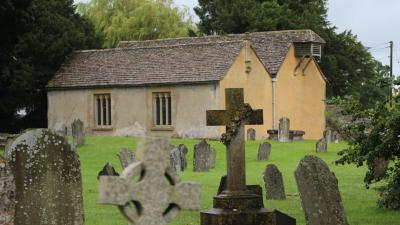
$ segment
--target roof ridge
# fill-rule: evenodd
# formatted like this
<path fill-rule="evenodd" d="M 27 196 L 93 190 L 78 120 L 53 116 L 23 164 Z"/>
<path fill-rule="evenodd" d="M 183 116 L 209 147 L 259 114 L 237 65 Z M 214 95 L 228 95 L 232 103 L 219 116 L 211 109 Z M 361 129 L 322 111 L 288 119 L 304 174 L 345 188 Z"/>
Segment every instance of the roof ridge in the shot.
<path fill-rule="evenodd" d="M 121 41 L 119 42 L 118 47 L 122 42 L 123 44 L 128 43 L 139 43 L 154 42 L 158 42 L 176 40 L 181 40 L 200 39 L 226 37 L 246 36 L 247 34 L 254 35 L 261 34 L 278 33 L 282 33 L 303 32 L 308 32 L 317 34 L 311 29 L 294 29 L 292 30 L 282 30 L 266 31 L 252 32 L 235 34 L 231 33 L 230 34 L 210 35 L 206 35 L 198 37 L 184 37 L 168 38 L 164 38 L 149 40 L 141 40 Z"/>
<path fill-rule="evenodd" d="M 166 45 L 160 46 L 149 46 L 129 47 L 125 47 L 121 48 L 121 47 L 102 49 L 98 49 L 80 50 L 75 50 L 74 53 L 81 53 L 100 52 L 119 51 L 124 51 L 136 49 L 146 49 L 165 48 L 172 48 L 182 46 L 187 46 L 206 45 L 213 45 L 217 44 L 230 43 L 243 42 L 243 40 L 227 40 L 223 41 L 213 41 L 194 43 L 185 43 Z"/>

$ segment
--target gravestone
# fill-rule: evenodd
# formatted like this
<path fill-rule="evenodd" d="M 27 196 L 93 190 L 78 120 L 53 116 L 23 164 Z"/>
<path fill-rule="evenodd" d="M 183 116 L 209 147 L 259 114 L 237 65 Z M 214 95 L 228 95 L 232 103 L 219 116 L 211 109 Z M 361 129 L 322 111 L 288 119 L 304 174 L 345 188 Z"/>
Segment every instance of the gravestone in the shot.
<path fill-rule="evenodd" d="M 189 183 L 181 183 L 177 174 L 170 166 L 169 154 L 170 150 L 167 140 L 158 139 L 152 138 L 139 145 L 137 149 L 137 161 L 126 168 L 119 177 L 109 176 L 104 176 L 100 178 L 99 193 L 99 204 L 107 204 L 116 205 L 131 225 L 165 225 L 175 217 L 180 209 L 188 209 L 195 210 L 200 207 L 200 185 Z"/>
<path fill-rule="evenodd" d="M 215 149 L 213 148 L 211 148 L 210 153 L 209 161 L 209 165 L 210 169 L 211 169 L 215 168 L 216 162 L 216 154 L 217 154 Z"/>
<path fill-rule="evenodd" d="M 256 137 L 256 130 L 252 128 L 249 128 L 247 131 L 247 140 L 250 141 L 254 141 Z"/>
<path fill-rule="evenodd" d="M 85 144 L 85 137 L 84 126 L 83 122 L 79 119 L 76 120 L 75 119 L 71 125 L 72 134 L 74 142 L 75 143 L 79 146 L 81 146 Z"/>
<path fill-rule="evenodd" d="M 281 142 L 289 142 L 290 140 L 290 122 L 289 118 L 285 117 L 284 117 L 279 120 L 278 141 Z"/>
<path fill-rule="evenodd" d="M 76 151 L 67 141 L 64 137 L 57 134 L 50 130 L 44 129 L 34 129 L 26 132 L 19 136 L 13 143 L 7 153 L 7 160 L 10 164 L 12 171 L 15 176 L 16 192 L 15 225 L 38 224 L 42 225 L 47 224 L 78 225 L 83 224 L 83 215 L 82 188 L 79 157 Z"/>
<path fill-rule="evenodd" d="M 178 148 L 181 153 L 182 171 L 184 171 L 187 167 L 187 160 L 186 156 L 188 152 L 188 148 L 183 144 L 180 144 L 178 147 Z"/>
<path fill-rule="evenodd" d="M 99 180 L 101 176 L 119 176 L 119 175 L 116 171 L 114 167 L 113 167 L 111 163 L 107 162 L 100 172 L 98 173 L 97 178 Z"/>
<path fill-rule="evenodd" d="M 267 142 L 263 142 L 265 143 L 260 144 L 258 150 L 257 160 L 259 161 L 268 160 L 270 156 L 271 148 L 271 144 Z"/>
<path fill-rule="evenodd" d="M 334 174 L 329 169 L 328 165 L 321 159 L 315 156 L 305 156 L 299 163 L 295 172 L 296 181 L 307 223 L 307 225 L 348 225 L 338 187 L 338 181 Z"/>
<path fill-rule="evenodd" d="M 132 151 L 126 148 L 122 148 L 118 154 L 117 155 L 119 158 L 122 168 L 124 169 L 128 166 L 134 162 L 135 162 L 135 153 Z"/>
<path fill-rule="evenodd" d="M 374 168 L 372 169 L 374 178 L 379 178 L 385 175 L 389 165 L 389 160 L 387 160 L 383 157 L 378 157 L 374 159 L 372 167 Z"/>
<path fill-rule="evenodd" d="M 201 212 L 200 225 L 290 225 L 295 224 L 295 219 L 288 216 L 276 210 L 268 210 L 263 207 L 263 200 L 261 187 L 257 185 L 246 185 L 245 156 L 245 125 L 254 125 L 263 124 L 263 110 L 252 110 L 250 105 L 244 103 L 244 96 L 243 89 L 239 88 L 229 88 L 225 90 L 225 96 L 226 110 L 207 110 L 207 117 L 206 121 L 208 126 L 226 126 L 226 133 L 221 136 L 221 141 L 226 145 L 227 161 L 227 172 L 226 183 L 222 184 L 220 182 L 219 194 L 214 197 L 213 208 Z M 225 178 L 220 181 L 225 183 Z"/>
<path fill-rule="evenodd" d="M 264 178 L 266 193 L 266 199 L 269 200 L 285 200 L 286 198 L 282 175 L 277 166 L 273 164 L 269 164 L 266 168 L 264 174 L 263 178 Z"/>
<path fill-rule="evenodd" d="M 331 128 L 326 128 L 323 133 L 323 137 L 324 137 L 327 143 L 331 143 L 335 141 L 334 138 L 334 133 Z"/>
<path fill-rule="evenodd" d="M 201 140 L 199 143 L 194 146 L 193 168 L 193 171 L 196 172 L 208 172 L 210 168 L 210 160 L 211 148 L 209 144 L 204 140 Z"/>
<path fill-rule="evenodd" d="M 319 152 L 327 152 L 327 143 L 325 138 L 321 138 L 321 139 L 317 141 L 316 146 L 316 150 L 317 154 Z"/>
<path fill-rule="evenodd" d="M 5 225 L 14 225 L 15 199 L 15 184 L 14 177 L 8 164 L 4 158 L 0 154 L 0 224 Z"/>

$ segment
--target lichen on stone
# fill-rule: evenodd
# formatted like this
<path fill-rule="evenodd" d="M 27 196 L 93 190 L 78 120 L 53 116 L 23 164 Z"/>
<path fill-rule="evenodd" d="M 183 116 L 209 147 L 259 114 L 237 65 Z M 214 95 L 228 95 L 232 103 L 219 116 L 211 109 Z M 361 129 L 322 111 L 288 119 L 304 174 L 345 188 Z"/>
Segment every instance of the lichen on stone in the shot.
<path fill-rule="evenodd" d="M 253 112 L 253 110 L 249 104 L 245 103 L 242 108 L 234 112 L 234 115 L 231 116 L 231 120 L 229 124 L 227 126 L 227 131 L 221 135 L 221 139 L 219 140 L 225 145 L 229 145 L 231 141 L 237 134 L 242 123 L 249 119 L 251 116 Z"/>

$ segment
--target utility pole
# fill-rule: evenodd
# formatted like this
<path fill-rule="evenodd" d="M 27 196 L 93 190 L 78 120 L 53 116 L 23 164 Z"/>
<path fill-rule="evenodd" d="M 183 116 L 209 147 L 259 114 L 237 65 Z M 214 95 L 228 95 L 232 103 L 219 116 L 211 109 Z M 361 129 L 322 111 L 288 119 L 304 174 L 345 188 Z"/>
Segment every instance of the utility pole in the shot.
<path fill-rule="evenodd" d="M 389 44 L 390 44 L 389 49 L 390 47 L 390 77 L 392 82 L 393 78 L 393 41 L 390 41 Z M 390 83 L 389 88 L 389 102 L 391 108 L 393 105 L 393 90 L 392 83 Z"/>

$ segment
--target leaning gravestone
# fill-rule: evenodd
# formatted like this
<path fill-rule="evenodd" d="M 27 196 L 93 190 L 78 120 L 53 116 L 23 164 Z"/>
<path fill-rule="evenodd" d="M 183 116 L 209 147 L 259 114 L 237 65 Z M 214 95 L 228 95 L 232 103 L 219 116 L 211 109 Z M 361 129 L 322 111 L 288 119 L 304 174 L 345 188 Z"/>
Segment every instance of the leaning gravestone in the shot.
<path fill-rule="evenodd" d="M 269 200 L 282 200 L 286 199 L 285 191 L 283 181 L 282 175 L 277 166 L 273 164 L 272 164 L 267 165 L 267 166 L 263 176 L 265 184 L 266 194 L 266 199 Z"/>
<path fill-rule="evenodd" d="M 210 153 L 209 158 L 210 156 L 209 161 L 209 168 L 215 168 L 216 162 L 216 154 L 217 154 L 215 149 L 213 148 L 212 147 Z"/>
<path fill-rule="evenodd" d="M 267 142 L 263 142 L 265 143 L 260 144 L 258 150 L 257 160 L 259 161 L 268 160 L 270 156 L 271 148 L 271 144 Z"/>
<path fill-rule="evenodd" d="M 209 144 L 204 140 L 201 140 L 199 143 L 194 146 L 193 168 L 193 171 L 196 172 L 208 172 L 210 168 L 210 160 L 211 148 Z"/>
<path fill-rule="evenodd" d="M 329 169 L 329 168 L 325 162 L 316 156 L 305 156 L 300 162 L 295 172 L 295 176 L 306 220 L 308 225 L 348 225 L 343 206 L 340 193 L 338 187 L 338 181 L 334 174 Z"/>
<path fill-rule="evenodd" d="M 195 210 L 200 207 L 200 185 L 192 183 L 182 183 L 177 174 L 170 166 L 168 141 L 159 139 L 147 139 L 145 142 L 140 144 L 137 149 L 137 154 L 138 162 L 132 164 L 125 169 L 119 177 L 107 176 L 100 177 L 99 194 L 99 204 L 106 204 L 117 205 L 120 210 L 129 221 L 129 225 L 165 225 L 173 219 L 181 209 L 188 209 Z M 137 176 L 141 182 L 135 182 Z"/>
<path fill-rule="evenodd" d="M 284 117 L 279 120 L 278 141 L 281 142 L 289 142 L 290 140 L 290 122 L 289 118 L 285 117 Z"/>
<path fill-rule="evenodd" d="M 79 157 L 75 149 L 68 143 L 66 139 L 50 130 L 44 129 L 34 129 L 26 132 L 19 136 L 13 143 L 7 153 L 7 160 L 15 177 L 16 190 L 15 225 L 23 225 L 32 224 L 45 225 L 49 224 L 76 225 L 83 225 L 83 219 L 82 188 Z"/>
<path fill-rule="evenodd" d="M 316 152 L 327 152 L 327 142 L 325 138 L 321 138 L 316 144 Z"/>
<path fill-rule="evenodd" d="M 118 156 L 121 163 L 122 168 L 124 169 L 128 166 L 134 162 L 135 162 L 135 153 L 132 151 L 126 148 L 122 148 L 118 154 L 116 155 Z"/>
<path fill-rule="evenodd" d="M 75 119 L 71 125 L 72 131 L 72 135 L 75 143 L 79 146 L 84 145 L 85 141 L 84 125 L 82 121 L 79 119 L 76 120 Z"/>
<path fill-rule="evenodd" d="M 256 132 L 255 129 L 251 128 L 250 127 L 247 131 L 247 140 L 250 141 L 254 141 L 256 136 Z"/>
<path fill-rule="evenodd" d="M 0 155 L 0 224 L 5 225 L 12 225 L 14 224 L 15 190 L 15 184 L 14 177 L 8 164 L 4 158 Z"/>

